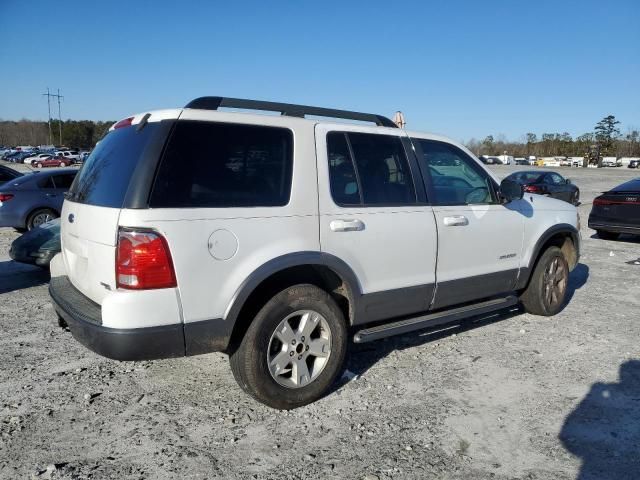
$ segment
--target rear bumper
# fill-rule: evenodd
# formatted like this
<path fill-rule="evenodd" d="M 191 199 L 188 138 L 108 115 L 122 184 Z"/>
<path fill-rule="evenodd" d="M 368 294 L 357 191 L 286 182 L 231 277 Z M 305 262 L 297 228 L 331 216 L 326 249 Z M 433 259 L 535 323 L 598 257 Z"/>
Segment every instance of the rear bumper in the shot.
<path fill-rule="evenodd" d="M 224 351 L 228 348 L 233 326 L 221 319 L 214 319 L 182 324 L 182 323 L 136 328 L 119 328 L 107 327 L 102 324 L 102 307 L 92 301 L 74 287 L 67 276 L 52 276 L 49 288 L 49 293 L 56 312 L 64 319 L 76 340 L 94 352 L 111 359 L 127 361 L 132 360 L 147 360 L 188 356 L 220 351 Z M 55 260 L 52 270 L 56 270 Z"/>
<path fill-rule="evenodd" d="M 616 221 L 615 219 L 597 218 L 590 216 L 588 222 L 588 227 L 595 230 L 600 230 L 618 233 L 625 233 L 637 235 L 640 235 L 640 224 L 634 225 L 624 224 L 624 222 Z"/>
<path fill-rule="evenodd" d="M 75 288 L 66 276 L 51 278 L 49 291 L 53 304 L 57 312 L 67 324 L 74 338 L 86 347 L 103 356 L 117 360 L 145 360 L 185 356 L 184 330 L 182 323 L 152 327 L 126 329 L 106 327 L 102 325 L 102 310 L 100 305 L 94 303 Z"/>

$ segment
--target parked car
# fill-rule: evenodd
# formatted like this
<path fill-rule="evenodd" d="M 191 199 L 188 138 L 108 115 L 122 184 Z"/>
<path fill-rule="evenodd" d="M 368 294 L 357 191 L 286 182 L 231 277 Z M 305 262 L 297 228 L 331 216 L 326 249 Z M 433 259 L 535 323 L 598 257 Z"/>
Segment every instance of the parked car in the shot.
<path fill-rule="evenodd" d="M 566 179 L 556 172 L 526 171 L 513 172 L 508 178 L 522 185 L 526 193 L 534 193 L 560 199 L 575 205 L 579 205 L 580 192 L 577 186 L 571 183 L 571 180 Z"/>
<path fill-rule="evenodd" d="M 84 162 L 88 157 L 91 153 L 91 151 L 80 151 L 78 155 L 79 155 L 79 161 L 78 159 L 77 163 L 84 163 Z"/>
<path fill-rule="evenodd" d="M 588 222 L 589 228 L 596 230 L 597 234 L 601 239 L 614 240 L 618 238 L 621 233 L 640 235 L 640 177 L 617 186 L 610 190 L 603 193 L 594 199 Z"/>
<path fill-rule="evenodd" d="M 32 166 L 37 168 L 50 167 L 55 167 L 53 166 L 62 167 L 67 167 L 75 163 L 70 159 L 63 156 L 49 156 L 33 161 Z"/>
<path fill-rule="evenodd" d="M 402 130 L 384 116 L 313 107 L 207 96 L 190 102 L 185 108 L 139 114 L 115 123 L 87 160 L 70 189 L 61 214 L 62 251 L 51 260 L 50 295 L 56 311 L 78 341 L 104 356 L 124 360 L 172 357 L 222 351 L 229 353 L 231 368 L 240 386 L 257 400 L 276 408 L 291 409 L 311 402 L 326 393 L 341 372 L 351 331 L 355 342 L 367 342 L 510 307 L 521 302 L 528 313 L 553 316 L 563 308 L 570 270 L 577 264 L 580 248 L 577 209 L 568 203 L 530 193 L 523 197 L 523 187 L 507 178 L 501 182 L 463 146 L 440 136 Z M 281 115 L 241 114 L 216 110 L 220 107 L 277 111 Z M 317 117 L 351 119 L 375 125 L 328 122 Z"/>
<path fill-rule="evenodd" d="M 23 263 L 33 264 L 43 268 L 49 268 L 50 261 L 55 255 L 61 251 L 60 232 L 60 219 L 56 218 L 39 226 L 25 233 L 12 242 L 9 252 L 9 256 L 15 261 Z"/>
<path fill-rule="evenodd" d="M 26 164 L 31 164 L 35 161 L 42 160 L 52 157 L 52 154 L 48 153 L 39 153 L 37 154 L 33 154 L 23 159 L 23 163 Z"/>
<path fill-rule="evenodd" d="M 55 157 L 63 157 L 69 160 L 73 163 L 79 160 L 81 158 L 80 157 L 77 151 L 67 150 L 63 150 L 54 152 Z"/>
<path fill-rule="evenodd" d="M 34 155 L 30 152 L 20 151 L 8 157 L 8 161 L 12 162 L 13 163 L 23 163 L 24 159 L 28 157 Z"/>
<path fill-rule="evenodd" d="M 640 160 L 631 160 L 628 165 L 628 168 L 640 168 Z"/>
<path fill-rule="evenodd" d="M 515 158 L 514 161 L 515 165 L 530 165 L 529 161 L 527 159 L 523 158 Z"/>
<path fill-rule="evenodd" d="M 76 168 L 46 172 L 31 173 L 19 177 L 9 182 L 0 185 L 0 227 L 11 227 L 30 230 L 60 215 L 64 198 L 63 193 L 67 192 L 77 172 Z"/>
<path fill-rule="evenodd" d="M 6 166 L 0 165 L 0 185 L 23 175 L 23 174 L 13 169 Z"/>

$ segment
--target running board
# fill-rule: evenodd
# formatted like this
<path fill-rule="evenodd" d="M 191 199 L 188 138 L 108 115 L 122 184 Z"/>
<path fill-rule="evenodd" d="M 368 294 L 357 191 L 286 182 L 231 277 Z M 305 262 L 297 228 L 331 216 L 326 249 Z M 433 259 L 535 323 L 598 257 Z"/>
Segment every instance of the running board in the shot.
<path fill-rule="evenodd" d="M 488 300 L 474 304 L 402 320 L 376 326 L 358 331 L 354 337 L 354 343 L 364 343 L 387 337 L 406 333 L 456 321 L 473 316 L 485 314 L 516 305 L 519 301 L 517 297 L 512 295 L 507 297 Z"/>

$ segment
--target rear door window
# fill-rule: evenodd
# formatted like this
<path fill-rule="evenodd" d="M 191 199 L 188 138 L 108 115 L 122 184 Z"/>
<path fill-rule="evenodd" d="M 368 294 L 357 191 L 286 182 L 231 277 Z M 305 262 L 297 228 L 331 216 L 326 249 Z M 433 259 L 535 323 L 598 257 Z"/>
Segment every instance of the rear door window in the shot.
<path fill-rule="evenodd" d="M 199 207 L 205 208 L 240 207 L 261 207 L 284 206 L 289 202 L 293 164 L 293 136 L 290 129 L 260 126 L 183 120 L 178 122 L 165 150 L 156 178 L 149 203 L 151 207 L 164 208 Z"/>
<path fill-rule="evenodd" d="M 107 207 L 122 208 L 131 177 L 138 162 L 158 125 L 159 124 L 150 122 L 141 131 L 135 126 L 124 127 L 112 131 L 102 140 L 98 143 L 92 153 L 87 159 L 78 174 L 69 191 L 68 199 L 75 202 Z"/>
<path fill-rule="evenodd" d="M 43 189 L 55 189 L 56 187 L 52 176 L 50 176 L 43 179 L 38 182 L 38 186 Z"/>
<path fill-rule="evenodd" d="M 357 178 L 347 142 L 346 134 L 341 132 L 329 132 L 327 136 L 327 144 L 330 178 L 330 185 L 332 197 L 338 205 L 358 205 L 362 203 L 362 199 L 360 195 L 359 182 Z"/>
<path fill-rule="evenodd" d="M 350 132 L 330 132 L 327 136 L 327 145 L 331 190 L 334 201 L 339 205 L 387 206 L 415 204 L 417 202 L 415 190 L 406 155 L 400 138 L 395 136 Z"/>
<path fill-rule="evenodd" d="M 68 174 L 54 175 L 53 180 L 56 187 L 54 188 L 67 190 L 71 186 L 76 174 L 74 173 L 72 174 Z"/>

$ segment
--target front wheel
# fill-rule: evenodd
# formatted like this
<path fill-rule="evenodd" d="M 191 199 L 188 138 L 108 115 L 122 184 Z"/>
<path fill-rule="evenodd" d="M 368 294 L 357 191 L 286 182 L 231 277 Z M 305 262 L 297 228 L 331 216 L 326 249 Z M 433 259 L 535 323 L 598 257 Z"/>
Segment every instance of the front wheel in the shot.
<path fill-rule="evenodd" d="M 568 264 L 561 250 L 557 247 L 549 247 L 541 256 L 534 270 L 527 287 L 520 296 L 520 300 L 527 312 L 535 315 L 550 316 L 557 314 L 563 307 L 568 283 L 569 271 Z"/>
<path fill-rule="evenodd" d="M 231 354 L 230 363 L 234 377 L 243 390 L 262 403 L 277 409 L 292 409 L 311 403 L 324 395 L 334 382 L 342 369 L 347 348 L 347 330 L 344 316 L 335 301 L 324 291 L 312 285 L 303 284 L 290 287 L 274 296 L 258 313 L 245 334 L 238 348 Z"/>

